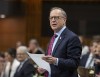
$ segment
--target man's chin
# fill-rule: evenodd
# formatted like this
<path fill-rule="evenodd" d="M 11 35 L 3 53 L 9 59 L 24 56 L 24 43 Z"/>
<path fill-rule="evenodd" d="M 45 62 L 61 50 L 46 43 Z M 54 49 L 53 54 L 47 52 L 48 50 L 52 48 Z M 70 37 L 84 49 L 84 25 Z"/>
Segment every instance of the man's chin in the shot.
<path fill-rule="evenodd" d="M 57 30 L 57 27 L 52 27 L 53 32 L 54 31 Z"/>

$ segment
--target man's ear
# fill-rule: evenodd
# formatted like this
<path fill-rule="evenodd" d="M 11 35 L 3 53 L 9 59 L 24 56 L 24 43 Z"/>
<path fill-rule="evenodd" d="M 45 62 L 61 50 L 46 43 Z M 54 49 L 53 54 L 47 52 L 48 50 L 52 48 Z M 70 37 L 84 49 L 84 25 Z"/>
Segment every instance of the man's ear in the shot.
<path fill-rule="evenodd" d="M 65 23 L 67 19 L 65 16 L 64 19 Z"/>

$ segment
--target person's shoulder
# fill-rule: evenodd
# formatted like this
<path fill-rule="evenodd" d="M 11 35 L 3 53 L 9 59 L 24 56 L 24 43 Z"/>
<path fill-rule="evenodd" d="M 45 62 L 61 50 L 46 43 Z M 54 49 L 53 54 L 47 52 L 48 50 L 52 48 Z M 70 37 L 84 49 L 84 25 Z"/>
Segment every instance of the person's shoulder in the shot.
<path fill-rule="evenodd" d="M 20 64 L 20 62 L 16 59 L 14 59 L 14 63 Z"/>
<path fill-rule="evenodd" d="M 30 65 L 34 66 L 33 65 L 30 58 L 26 61 L 26 64 L 32 66 Z"/>
<path fill-rule="evenodd" d="M 24 67 L 27 68 L 34 68 L 33 64 L 29 61 L 31 60 L 28 60 L 24 63 Z"/>
<path fill-rule="evenodd" d="M 41 50 L 39 49 L 38 49 L 35 54 L 43 54 Z"/>
<path fill-rule="evenodd" d="M 23 67 L 23 71 L 25 75 L 30 74 L 35 74 L 35 69 L 33 64 L 29 61 L 27 61 Z"/>
<path fill-rule="evenodd" d="M 78 37 L 76 33 L 67 28 L 65 28 L 65 34 L 66 32 L 65 36 L 70 38 L 77 37 Z"/>
<path fill-rule="evenodd" d="M 16 68 L 20 65 L 20 62 L 16 59 L 15 58 L 12 64 L 12 69 L 13 67 Z"/>
<path fill-rule="evenodd" d="M 82 58 L 88 57 L 90 54 L 90 52 L 87 53 L 83 55 L 82 54 Z"/>

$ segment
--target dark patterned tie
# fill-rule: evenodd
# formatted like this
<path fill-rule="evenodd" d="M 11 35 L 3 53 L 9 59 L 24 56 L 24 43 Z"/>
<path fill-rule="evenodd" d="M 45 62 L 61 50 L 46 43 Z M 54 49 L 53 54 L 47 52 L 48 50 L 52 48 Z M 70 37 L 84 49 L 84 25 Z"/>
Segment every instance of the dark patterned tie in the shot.
<path fill-rule="evenodd" d="M 48 55 L 51 55 L 52 51 L 53 44 L 55 40 L 55 39 L 57 36 L 58 35 L 54 34 L 51 39 L 48 49 Z"/>

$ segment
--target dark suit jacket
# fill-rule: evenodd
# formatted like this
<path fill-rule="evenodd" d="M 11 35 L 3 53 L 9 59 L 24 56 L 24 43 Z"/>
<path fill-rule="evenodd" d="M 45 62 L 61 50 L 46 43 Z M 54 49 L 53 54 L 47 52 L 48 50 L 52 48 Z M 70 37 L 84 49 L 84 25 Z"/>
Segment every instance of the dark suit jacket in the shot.
<path fill-rule="evenodd" d="M 94 62 L 95 70 L 95 74 L 100 74 L 100 64 L 95 64 Z M 100 56 L 97 57 L 96 55 L 96 59 L 100 59 Z"/>
<path fill-rule="evenodd" d="M 55 46 L 53 51 L 52 56 L 57 57 L 59 59 L 58 64 L 58 65 L 51 64 L 50 66 L 51 68 L 51 77 L 78 77 L 77 72 L 77 68 L 79 64 L 80 60 L 81 50 L 82 49 L 81 44 L 76 34 L 75 34 L 67 28 L 61 33 L 60 37 L 57 42 Z"/>
<path fill-rule="evenodd" d="M 85 67 L 87 60 L 89 57 L 90 53 L 86 53 L 88 54 L 82 56 L 80 63 L 80 67 L 81 66 Z M 95 70 L 95 74 L 99 74 L 100 72 L 100 64 L 95 64 L 94 62 Z M 100 59 L 100 57 L 96 57 L 94 58 Z"/>
<path fill-rule="evenodd" d="M 18 73 L 17 70 L 14 76 L 15 77 L 32 77 L 33 75 L 34 73 L 35 75 L 35 69 L 32 64 L 31 64 L 29 60 L 27 60 L 23 65 Z"/>
<path fill-rule="evenodd" d="M 80 61 L 80 66 L 81 66 L 85 67 L 87 60 L 89 57 L 90 53 L 86 53 L 88 54 L 83 55 Z"/>

